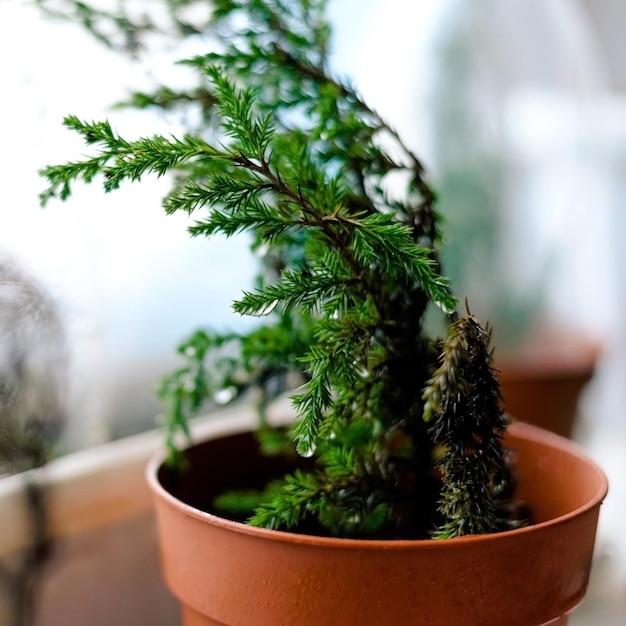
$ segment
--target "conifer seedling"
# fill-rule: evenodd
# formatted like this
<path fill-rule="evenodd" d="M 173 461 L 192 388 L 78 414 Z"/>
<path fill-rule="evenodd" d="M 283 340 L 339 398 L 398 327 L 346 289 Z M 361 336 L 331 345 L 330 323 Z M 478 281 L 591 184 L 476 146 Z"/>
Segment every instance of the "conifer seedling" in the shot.
<path fill-rule="evenodd" d="M 257 285 L 246 290 L 234 305 L 235 313 L 259 317 L 259 323 L 248 333 L 197 331 L 178 348 L 185 364 L 162 382 L 161 394 L 168 407 L 167 439 L 172 458 L 180 456 L 175 444 L 179 433 L 188 434 L 187 420 L 211 398 L 241 397 L 254 388 L 260 396 L 262 442 L 270 454 L 283 445 L 280 434 L 269 431 L 263 416 L 270 401 L 283 394 L 292 396 L 295 418 L 290 444 L 303 456 L 315 459 L 314 469 L 295 472 L 255 496 L 249 523 L 262 527 L 357 538 L 444 538 L 503 530 L 519 524 L 513 513 L 511 460 L 501 441 L 506 425 L 487 330 L 454 295 L 437 257 L 442 235 L 435 197 L 420 160 L 387 122 L 362 99 L 353 84 L 334 75 L 328 64 L 330 29 L 323 0 L 214 0 L 208 21 L 192 28 L 182 18 L 185 2 L 167 2 L 175 25 L 187 24 L 189 32 L 202 32 L 213 48 L 205 54 L 183 62 L 197 71 L 198 88 L 188 93 L 160 87 L 153 93 L 135 93 L 128 104 L 135 107 L 188 108 L 201 113 L 201 125 L 180 136 L 121 137 L 107 121 L 86 122 L 71 114 L 64 124 L 82 136 L 92 156 L 41 171 L 49 183 L 41 202 L 68 198 L 75 183 L 102 180 L 105 192 L 152 175 L 172 177 L 173 186 L 163 205 L 167 213 L 183 211 L 196 218 L 189 232 L 195 237 L 249 233 L 261 263 Z M 433 311 L 440 317 L 443 339 L 427 332 L 426 316 Z M 241 505 L 245 498 L 229 493 L 222 501 Z M 92 13 L 91 29 L 108 14 Z M 83 15 L 90 15 L 87 3 L 79 2 Z M 127 29 L 132 18 L 116 21 Z"/>

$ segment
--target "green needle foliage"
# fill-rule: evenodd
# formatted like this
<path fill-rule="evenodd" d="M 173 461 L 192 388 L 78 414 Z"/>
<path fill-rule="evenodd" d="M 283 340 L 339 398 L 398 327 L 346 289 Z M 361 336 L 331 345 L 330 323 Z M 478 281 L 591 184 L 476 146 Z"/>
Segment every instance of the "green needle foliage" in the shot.
<path fill-rule="evenodd" d="M 448 337 L 443 343 L 439 366 L 424 392 L 424 417 L 433 440 L 442 449 L 436 464 L 442 475 L 442 488 L 439 509 L 445 521 L 435 535 L 444 538 L 488 532 L 497 526 L 496 494 L 499 485 L 507 480 L 505 459 L 501 441 L 506 425 L 499 405 L 500 391 L 488 344 L 490 337 L 472 316 L 457 320 L 450 327 Z"/>
<path fill-rule="evenodd" d="M 347 82 L 332 76 L 327 61 L 330 33 L 323 0 L 214 0 L 209 20 L 187 32 L 203 32 L 215 46 L 206 55 L 183 61 L 198 72 L 198 88 L 184 93 L 161 87 L 152 94 L 133 94 L 129 104 L 138 108 L 186 106 L 200 108 L 199 126 L 181 137 L 121 138 L 107 122 L 86 122 L 69 115 L 64 123 L 95 150 L 92 157 L 42 170 L 48 184 L 41 202 L 68 198 L 76 181 L 102 180 L 105 192 L 152 174 L 172 176 L 173 186 L 163 205 L 168 213 L 183 211 L 196 217 L 191 236 L 250 234 L 262 261 L 257 285 L 233 304 L 236 312 L 261 318 L 259 326 L 246 335 L 199 331 L 178 348 L 185 365 L 165 379 L 160 392 L 168 407 L 168 444 L 175 458 L 178 433 L 188 436 L 186 421 L 210 399 L 239 397 L 253 389 L 260 393 L 261 417 L 271 400 L 289 391 L 297 414 L 292 444 L 301 456 L 316 458 L 315 470 L 295 472 L 260 496 L 245 493 L 245 500 L 259 502 L 249 522 L 259 526 L 354 537 L 408 538 L 445 537 L 496 531 L 507 526 L 506 514 L 511 478 L 501 440 L 505 426 L 499 404 L 500 395 L 488 347 L 488 334 L 471 315 L 457 319 L 457 301 L 440 269 L 437 248 L 441 237 L 434 192 L 426 181 L 422 164 L 396 133 Z M 157 30 L 146 17 L 134 30 L 128 15 L 92 12 L 83 2 L 68 3 L 98 36 L 100 21 L 140 34 Z M 442 343 L 425 332 L 424 316 L 432 304 L 438 309 L 449 336 Z M 178 12 L 191 2 L 167 2 L 174 26 L 186 24 Z M 283 446 L 263 422 L 266 447 L 275 450 Z"/>

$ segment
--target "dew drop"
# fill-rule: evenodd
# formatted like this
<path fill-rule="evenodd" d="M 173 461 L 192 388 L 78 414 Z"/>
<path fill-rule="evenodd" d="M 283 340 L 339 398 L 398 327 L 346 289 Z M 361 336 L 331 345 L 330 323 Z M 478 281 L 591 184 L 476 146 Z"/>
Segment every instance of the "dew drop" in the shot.
<path fill-rule="evenodd" d="M 449 315 L 455 312 L 455 308 L 447 307 L 444 302 L 435 299 L 434 304 L 446 314 Z"/>
<path fill-rule="evenodd" d="M 181 377 L 180 382 L 182 383 L 182 387 L 185 391 L 189 392 L 193 392 L 195 389 L 195 383 L 193 379 L 190 374 L 186 374 Z"/>
<path fill-rule="evenodd" d="M 229 387 L 221 390 L 216 393 L 214 397 L 215 402 L 221 405 L 227 404 L 229 402 L 236 396 L 236 387 Z"/>
<path fill-rule="evenodd" d="M 301 453 L 301 456 L 305 458 L 309 458 L 313 456 L 317 447 L 313 444 L 311 444 L 305 451 Z"/>
<path fill-rule="evenodd" d="M 278 300 L 273 300 L 275 301 L 270 302 L 264 307 L 257 312 L 258 317 L 259 316 L 264 316 L 268 315 L 275 309 L 279 302 Z"/>

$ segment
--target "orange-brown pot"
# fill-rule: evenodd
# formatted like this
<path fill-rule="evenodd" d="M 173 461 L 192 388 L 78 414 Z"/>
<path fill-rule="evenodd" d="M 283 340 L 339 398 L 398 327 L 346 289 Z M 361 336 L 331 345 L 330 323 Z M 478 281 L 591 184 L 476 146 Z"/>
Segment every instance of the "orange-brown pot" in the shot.
<path fill-rule="evenodd" d="M 516 358 L 503 359 L 498 365 L 505 410 L 516 419 L 547 429 L 565 437 L 571 437 L 575 428 L 579 399 L 582 391 L 593 376 L 598 354 L 597 348 L 584 345 L 576 349 L 562 350 L 557 348 L 550 353 L 539 351 Z"/>
<path fill-rule="evenodd" d="M 264 480 L 278 471 L 277 460 L 258 456 L 252 435 L 239 433 L 214 439 L 190 448 L 191 471 L 174 485 L 159 456 L 148 467 L 148 479 L 154 494 L 166 583 L 181 601 L 185 626 L 344 626 L 348 625 L 511 626 L 566 625 L 568 612 L 582 599 L 588 582 L 600 505 L 608 489 L 605 474 L 570 441 L 529 425 L 517 423 L 510 427 L 506 442 L 518 452 L 518 495 L 529 504 L 537 523 L 529 527 L 504 533 L 447 540 L 401 541 L 352 540 L 309 536 L 254 528 L 201 511 L 218 491 Z"/>

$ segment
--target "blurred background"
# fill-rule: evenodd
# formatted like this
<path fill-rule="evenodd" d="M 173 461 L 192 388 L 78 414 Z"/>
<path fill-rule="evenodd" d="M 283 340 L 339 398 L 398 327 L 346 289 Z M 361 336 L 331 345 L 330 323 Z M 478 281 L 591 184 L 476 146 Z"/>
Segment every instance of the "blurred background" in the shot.
<path fill-rule="evenodd" d="M 329 6 L 335 28 L 333 66 L 338 75 L 351 77 L 366 100 L 397 128 L 427 165 L 446 221 L 445 271 L 452 275 L 456 293 L 466 295 L 473 312 L 494 325 L 497 351 L 502 363 L 535 363 L 547 353 L 554 363 L 562 352 L 571 369 L 590 356 L 589 383 L 583 387 L 571 433 L 608 472 L 612 490 L 602 512 L 595 595 L 612 598 L 608 608 L 576 612 L 573 624 L 626 624 L 626 543 L 620 536 L 626 503 L 626 65 L 626 4 L 619 0 L 424 0 L 359 0 L 331 0 Z M 134 57 L 106 47 L 76 22 L 54 18 L 43 9 L 72 13 L 72 1 L 0 1 L 0 185 L 0 341 L 2 355 L 13 354 L 16 336 L 28 348 L 29 370 L 42 381 L 51 370 L 58 376 L 42 401 L 53 406 L 52 430 L 58 455 L 154 428 L 161 410 L 154 393 L 160 377 L 176 365 L 175 345 L 197 327 L 238 328 L 250 322 L 231 315 L 230 304 L 252 280 L 256 266 L 244 240 L 189 240 L 185 216 L 165 216 L 159 202 L 170 186 L 166 179 L 126 186 L 107 197 L 98 185 L 79 187 L 66 203 L 53 202 L 43 211 L 37 197 L 45 186 L 37 171 L 46 165 L 75 159 L 84 152 L 80 140 L 61 125 L 67 113 L 87 120 L 108 118 L 123 136 L 181 132 L 187 122 L 180 114 L 112 108 L 132 91 L 165 84 L 175 88 L 193 84 L 189 71 L 173 62 L 204 50 L 201 38 L 154 39 L 145 54 Z M 126 4 L 137 17 L 145 11 L 159 19 L 161 2 L 130 0 Z M 111 10 L 119 3 L 102 0 L 90 4 Z M 0 369 L 11 366 L 6 355 Z"/>

